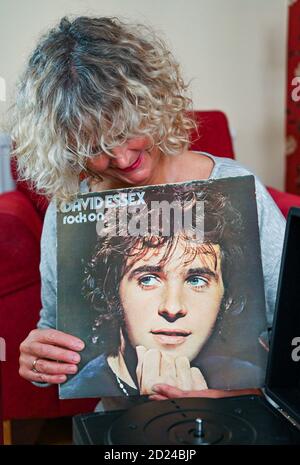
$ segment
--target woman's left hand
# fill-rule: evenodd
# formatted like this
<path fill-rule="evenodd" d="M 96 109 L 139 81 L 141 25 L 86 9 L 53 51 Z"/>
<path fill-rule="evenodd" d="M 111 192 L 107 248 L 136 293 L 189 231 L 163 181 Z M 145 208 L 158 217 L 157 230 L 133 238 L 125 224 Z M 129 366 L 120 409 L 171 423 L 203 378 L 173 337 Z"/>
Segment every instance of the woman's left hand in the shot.
<path fill-rule="evenodd" d="M 263 395 L 259 389 L 227 390 L 219 390 L 211 389 L 193 390 L 185 391 L 167 384 L 157 384 L 152 387 L 152 389 L 156 393 L 149 396 L 149 400 L 164 400 L 172 398 L 184 398 L 193 397 L 218 398 L 238 396 L 245 395 Z"/>

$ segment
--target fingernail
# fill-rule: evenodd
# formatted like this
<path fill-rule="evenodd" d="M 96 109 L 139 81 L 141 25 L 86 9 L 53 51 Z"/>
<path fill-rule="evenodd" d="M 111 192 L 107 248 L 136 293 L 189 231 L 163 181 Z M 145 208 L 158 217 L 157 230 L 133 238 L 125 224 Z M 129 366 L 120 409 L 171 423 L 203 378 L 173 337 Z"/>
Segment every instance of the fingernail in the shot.
<path fill-rule="evenodd" d="M 58 377 L 60 378 L 58 378 L 60 382 L 64 382 L 66 380 L 66 376 L 64 375 L 60 376 Z"/>
<path fill-rule="evenodd" d="M 79 362 L 80 360 L 80 356 L 78 354 L 74 354 L 71 358 L 71 360 L 75 362 Z"/>
<path fill-rule="evenodd" d="M 74 349 L 78 350 L 82 350 L 85 346 L 83 342 L 82 341 L 78 341 L 80 342 L 77 342 L 73 345 Z"/>
<path fill-rule="evenodd" d="M 76 373 L 77 371 L 77 366 L 73 365 L 69 366 L 67 368 L 67 373 L 72 374 L 72 373 Z"/>
<path fill-rule="evenodd" d="M 158 392 L 160 390 L 160 386 L 161 385 L 157 384 L 153 386 L 152 389 L 154 392 Z"/>

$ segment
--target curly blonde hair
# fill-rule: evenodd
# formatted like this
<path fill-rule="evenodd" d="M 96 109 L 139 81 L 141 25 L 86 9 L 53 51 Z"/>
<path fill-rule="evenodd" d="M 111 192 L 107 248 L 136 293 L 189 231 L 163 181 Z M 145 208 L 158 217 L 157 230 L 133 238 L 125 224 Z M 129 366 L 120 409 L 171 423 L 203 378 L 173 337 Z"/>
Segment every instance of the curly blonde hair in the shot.
<path fill-rule="evenodd" d="M 13 154 L 17 159 L 20 178 L 30 181 L 37 191 L 60 201 L 69 201 L 79 190 L 80 174 L 89 172 L 85 164 L 89 158 L 102 151 L 112 156 L 111 149 L 130 138 L 138 136 L 149 136 L 152 146 L 158 146 L 163 153 L 173 155 L 181 152 L 188 146 L 190 129 L 196 126 L 187 112 L 191 102 L 185 95 L 186 88 L 179 71 L 179 66 L 162 40 L 148 27 L 141 25 L 131 25 L 114 18 L 77 17 L 73 20 L 63 17 L 59 24 L 42 37 L 30 58 L 19 84 L 16 100 L 11 109 L 10 131 L 14 142 Z"/>

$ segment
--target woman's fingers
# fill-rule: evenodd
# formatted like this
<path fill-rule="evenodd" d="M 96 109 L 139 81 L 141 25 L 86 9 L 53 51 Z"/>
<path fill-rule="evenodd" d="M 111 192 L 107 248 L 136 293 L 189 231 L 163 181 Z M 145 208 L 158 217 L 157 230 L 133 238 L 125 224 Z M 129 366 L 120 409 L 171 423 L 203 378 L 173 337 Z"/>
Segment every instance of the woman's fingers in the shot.
<path fill-rule="evenodd" d="M 66 333 L 53 329 L 36 329 L 31 331 L 25 341 L 21 344 L 20 348 L 24 351 L 30 351 L 30 347 L 32 342 L 37 341 L 45 344 L 52 345 L 65 348 L 76 351 L 81 351 L 84 347 L 84 342 L 80 339 L 76 337 Z"/>
<path fill-rule="evenodd" d="M 76 352 L 65 349 L 44 343 L 40 342 L 31 342 L 31 350 L 30 354 L 35 356 L 36 358 L 47 359 L 64 362 L 74 364 L 80 363 L 80 355 Z"/>
<path fill-rule="evenodd" d="M 37 382 L 52 383 L 57 384 L 65 382 L 67 379 L 66 375 L 70 375 L 75 374 L 78 370 L 77 366 L 64 363 L 53 362 L 49 360 L 32 358 L 32 357 L 21 355 L 20 358 L 20 365 L 19 374 L 27 380 L 30 381 Z M 36 359 L 35 368 L 35 372 L 33 369 L 33 363 Z"/>
<path fill-rule="evenodd" d="M 62 375 L 60 374 L 70 375 L 74 374 L 78 371 L 78 367 L 74 364 L 61 363 L 43 359 L 38 359 L 28 359 L 28 361 L 24 361 L 24 366 L 25 364 L 28 369 L 32 370 L 34 360 L 36 360 L 35 366 L 35 370 L 38 372 L 47 374 L 52 375 Z"/>
<path fill-rule="evenodd" d="M 58 330 L 48 329 L 44 329 L 40 334 L 39 341 L 48 344 L 52 344 L 58 346 L 67 348 L 72 350 L 79 351 L 84 348 L 84 342 L 80 339 L 76 337 Z"/>
<path fill-rule="evenodd" d="M 152 387 L 154 391 L 155 389 L 155 394 L 149 396 L 149 400 L 164 400 L 172 398 L 177 398 L 179 397 L 184 398 L 188 397 L 209 398 L 220 398 L 236 396 L 249 395 L 262 395 L 261 391 L 257 389 L 224 391 L 225 390 L 206 389 L 186 391 L 182 391 L 177 388 L 168 385 L 162 384 L 158 384 Z"/>
<path fill-rule="evenodd" d="M 177 398 L 198 397 L 212 397 L 214 396 L 209 394 L 211 390 L 194 390 L 184 391 L 176 387 L 171 386 L 166 384 L 155 384 L 152 389 L 155 391 L 155 395 L 163 396 L 169 398 Z M 224 392 L 222 391 L 215 391 L 218 392 Z"/>
<path fill-rule="evenodd" d="M 187 397 L 186 392 L 176 387 L 165 384 L 155 384 L 152 388 L 152 389 L 155 393 L 155 395 L 158 395 L 163 396 L 167 398 L 178 398 Z"/>
<path fill-rule="evenodd" d="M 24 378 L 29 381 L 34 382 L 38 382 L 54 384 L 58 384 L 63 383 L 67 380 L 67 376 L 62 374 L 58 375 L 52 375 L 44 373 L 34 372 L 34 371 L 23 366 L 21 366 L 19 370 L 19 374 Z"/>
<path fill-rule="evenodd" d="M 153 394 L 149 396 L 148 399 L 151 400 L 156 401 L 156 400 L 160 401 L 163 400 L 168 400 L 168 397 L 156 394 Z"/>
<path fill-rule="evenodd" d="M 84 342 L 74 336 L 52 329 L 37 329 L 32 331 L 20 346 L 20 365 L 19 374 L 26 379 L 33 382 L 39 382 L 55 384 L 64 383 L 67 379 L 67 375 L 75 374 L 78 370 L 77 365 L 80 361 L 80 355 L 77 353 L 84 348 Z"/>

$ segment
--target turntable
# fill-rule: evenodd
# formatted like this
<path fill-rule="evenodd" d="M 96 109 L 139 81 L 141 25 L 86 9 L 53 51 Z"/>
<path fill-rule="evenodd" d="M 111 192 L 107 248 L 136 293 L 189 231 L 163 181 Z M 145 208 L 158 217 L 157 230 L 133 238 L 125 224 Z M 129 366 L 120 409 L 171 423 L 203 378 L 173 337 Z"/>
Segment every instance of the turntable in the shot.
<path fill-rule="evenodd" d="M 198 398 L 174 399 L 163 401 L 153 401 L 142 404 L 125 411 L 102 412 L 75 416 L 73 420 L 73 438 L 75 444 L 130 445 L 179 445 L 183 446 L 237 444 L 300 444 L 300 286 L 300 209 L 292 208 L 289 214 L 286 230 L 274 320 L 266 378 L 266 396 L 244 396 L 218 399 Z"/>

